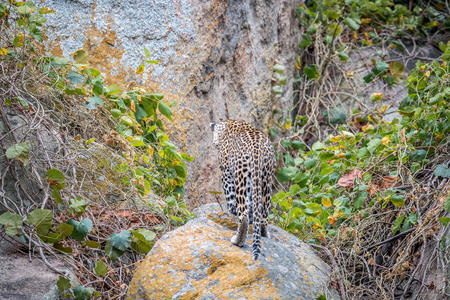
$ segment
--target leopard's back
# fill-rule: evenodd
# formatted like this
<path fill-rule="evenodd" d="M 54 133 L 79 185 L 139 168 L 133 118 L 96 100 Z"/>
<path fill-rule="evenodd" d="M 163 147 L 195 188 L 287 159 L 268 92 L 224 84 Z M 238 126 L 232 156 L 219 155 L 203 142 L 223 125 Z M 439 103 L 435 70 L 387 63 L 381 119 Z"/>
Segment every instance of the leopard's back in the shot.
<path fill-rule="evenodd" d="M 254 259 L 257 259 L 260 253 L 260 236 L 268 236 L 267 229 L 267 217 L 270 209 L 272 182 L 275 160 L 273 147 L 269 139 L 260 131 L 252 127 L 249 123 L 240 121 L 229 120 L 215 125 L 214 134 L 214 142 L 218 148 L 220 153 L 220 167 L 222 171 L 222 182 L 224 191 L 227 201 L 228 208 L 231 213 L 238 216 L 240 224 L 242 223 L 253 223 L 253 235 L 252 252 Z M 243 244 L 247 228 L 244 224 L 242 230 L 245 230 L 245 234 L 238 231 L 235 241 L 231 241 L 240 246 Z"/>

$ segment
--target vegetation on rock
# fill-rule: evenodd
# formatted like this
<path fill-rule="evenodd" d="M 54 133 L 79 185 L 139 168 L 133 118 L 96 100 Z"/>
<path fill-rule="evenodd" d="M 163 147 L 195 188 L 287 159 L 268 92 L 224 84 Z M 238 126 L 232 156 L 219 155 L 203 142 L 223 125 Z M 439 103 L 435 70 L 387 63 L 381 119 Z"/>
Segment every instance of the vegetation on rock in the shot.
<path fill-rule="evenodd" d="M 71 58 L 46 56 L 41 49 L 45 32 L 42 27 L 46 20 L 45 15 L 55 11 L 44 7 L 37 8 L 32 1 L 22 2 L 9 1 L 0 3 L 1 121 L 3 132 L 0 142 L 6 161 L 1 170 L 2 197 L 0 223 L 13 242 L 21 242 L 38 251 L 49 267 L 62 274 L 57 284 L 62 296 L 86 299 L 92 296 L 121 297 L 126 293 L 123 284 L 128 282 L 135 262 L 150 250 L 156 238 L 172 226 L 182 224 L 192 216 L 182 200 L 186 175 L 186 163 L 194 159 L 187 154 L 179 151 L 164 131 L 173 113 L 161 94 L 151 93 L 140 87 L 122 88 L 117 85 L 105 85 L 102 74 L 90 66 L 87 52 L 79 49 Z M 49 255 L 62 254 L 76 276 L 77 280 L 71 280 L 67 273 L 50 265 L 45 257 Z M 13 121 L 15 115 L 24 122 L 18 126 Z M 145 50 L 146 63 L 154 63 Z M 11 191 L 3 188 L 12 185 L 20 188 Z M 144 208 L 134 209 L 138 203 L 144 203 Z M 118 197 L 123 204 L 110 200 Z"/>
<path fill-rule="evenodd" d="M 297 12 L 304 31 L 300 45 L 300 54 L 297 60 L 299 94 L 295 100 L 291 118 L 284 119 L 280 116 L 279 123 L 270 131 L 275 136 L 282 134 L 277 145 L 279 162 L 283 163 L 276 174 L 281 187 L 273 198 L 273 221 L 289 231 L 302 237 L 324 252 L 325 257 L 335 268 L 335 284 L 344 298 L 377 297 L 395 298 L 416 297 L 425 291 L 443 295 L 446 286 L 435 287 L 437 275 L 429 272 L 447 272 L 442 267 L 448 265 L 448 240 L 444 234 L 448 230 L 450 197 L 448 196 L 450 112 L 448 99 L 450 94 L 450 43 L 438 40 L 448 34 L 448 7 L 438 1 L 434 5 L 425 1 L 411 8 L 388 1 L 318 1 L 309 1 L 310 6 L 300 6 Z M 398 108 L 401 118 L 388 121 L 383 116 L 389 105 L 382 102 L 383 93 L 374 93 L 369 97 L 375 104 L 373 109 L 357 98 L 357 93 L 347 92 L 355 72 L 346 72 L 344 66 L 352 52 L 362 48 L 380 49 L 376 57 L 372 58 L 372 69 L 359 84 L 369 85 L 376 81 L 383 81 L 389 87 L 403 82 L 406 67 L 401 62 L 404 56 L 418 62 L 404 82 L 409 92 Z M 430 63 L 421 62 L 416 52 L 416 44 L 433 43 L 443 54 L 437 59 L 424 58 Z M 348 115 L 342 97 L 347 94 L 357 105 Z"/>

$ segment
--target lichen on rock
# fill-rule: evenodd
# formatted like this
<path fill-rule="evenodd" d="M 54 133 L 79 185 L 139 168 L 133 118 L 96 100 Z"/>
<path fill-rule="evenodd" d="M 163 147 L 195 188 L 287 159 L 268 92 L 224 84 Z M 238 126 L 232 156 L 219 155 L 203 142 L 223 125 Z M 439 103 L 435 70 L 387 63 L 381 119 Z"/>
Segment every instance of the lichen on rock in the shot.
<path fill-rule="evenodd" d="M 196 210 L 197 218 L 183 226 L 163 236 L 137 268 L 129 287 L 127 299 L 256 299 L 315 299 L 322 294 L 326 294 L 330 300 L 333 293 L 327 288 L 331 269 L 314 253 L 310 247 L 295 237 L 276 227 L 270 226 L 271 239 L 263 238 L 262 249 L 263 255 L 256 261 L 252 260 L 249 238 L 242 249 L 229 243 L 234 231 L 213 221 L 219 219 L 227 219 L 227 214 L 219 213 L 220 209 L 217 204 L 207 204 Z"/>

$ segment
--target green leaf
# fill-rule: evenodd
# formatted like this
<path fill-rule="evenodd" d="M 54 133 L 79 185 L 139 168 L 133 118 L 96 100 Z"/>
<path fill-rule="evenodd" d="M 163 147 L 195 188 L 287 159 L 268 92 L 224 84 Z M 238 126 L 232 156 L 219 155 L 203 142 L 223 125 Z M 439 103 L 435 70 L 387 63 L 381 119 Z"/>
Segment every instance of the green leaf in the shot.
<path fill-rule="evenodd" d="M 300 42 L 298 47 L 301 48 L 306 48 L 312 44 L 312 40 L 310 35 L 308 34 L 303 34 L 302 37 L 302 41 Z"/>
<path fill-rule="evenodd" d="M 11 236 L 18 235 L 23 224 L 23 220 L 21 216 L 17 214 L 8 211 L 0 215 L 0 225 L 4 225 L 6 234 L 10 235 Z"/>
<path fill-rule="evenodd" d="M 63 240 L 72 234 L 74 228 L 72 225 L 63 223 L 59 223 L 56 228 L 55 230 L 58 235 L 57 239 L 58 241 Z"/>
<path fill-rule="evenodd" d="M 55 65 L 65 65 L 69 63 L 68 59 L 63 57 L 52 57 L 52 64 Z"/>
<path fill-rule="evenodd" d="M 410 213 L 406 219 L 405 220 L 402 227 L 401 232 L 405 231 L 405 230 L 409 229 L 411 224 L 416 224 L 417 222 L 417 215 L 414 213 Z"/>
<path fill-rule="evenodd" d="M 370 73 L 364 76 L 363 79 L 365 83 L 369 83 L 373 81 L 375 78 L 376 77 L 374 73 L 372 72 L 370 72 Z"/>
<path fill-rule="evenodd" d="M 174 167 L 175 170 L 177 175 L 181 178 L 186 178 L 186 167 L 180 166 L 182 165 L 178 165 Z"/>
<path fill-rule="evenodd" d="M 94 269 L 97 276 L 102 276 L 103 278 L 106 274 L 107 269 L 106 265 L 103 261 L 99 260 L 96 264 L 95 269 Z"/>
<path fill-rule="evenodd" d="M 326 120 L 329 124 L 344 124 L 346 123 L 347 115 L 343 108 L 341 107 L 335 107 L 333 108 L 322 111 L 324 112 L 322 113 Z"/>
<path fill-rule="evenodd" d="M 90 288 L 85 288 L 84 286 L 80 285 L 76 287 L 73 290 L 75 300 L 90 300 L 93 295 L 95 291 L 93 288 L 89 287 Z"/>
<path fill-rule="evenodd" d="M 305 66 L 303 70 L 306 75 L 308 78 L 309 79 L 318 79 L 320 76 L 318 72 L 317 66 L 313 64 L 311 65 Z"/>
<path fill-rule="evenodd" d="M 175 221 L 178 222 L 182 222 L 184 221 L 180 218 L 176 216 L 170 215 L 170 218 Z"/>
<path fill-rule="evenodd" d="M 68 95 L 86 95 L 86 90 L 84 88 L 80 87 L 69 87 L 65 89 L 64 92 L 65 93 Z"/>
<path fill-rule="evenodd" d="M 314 151 L 318 151 L 322 150 L 326 148 L 325 144 L 321 143 L 323 142 L 318 141 L 313 144 L 311 149 Z"/>
<path fill-rule="evenodd" d="M 369 152 L 366 147 L 361 147 L 363 148 L 358 149 L 356 155 L 357 153 L 357 157 L 360 159 L 361 159 L 368 155 L 369 153 Z"/>
<path fill-rule="evenodd" d="M 110 95 L 114 95 L 121 92 L 122 91 L 120 87 L 118 85 L 114 84 L 113 84 L 108 87 L 107 92 Z"/>
<path fill-rule="evenodd" d="M 126 251 L 129 246 L 130 246 L 131 240 L 131 234 L 129 230 L 123 230 L 119 233 L 117 233 L 113 232 L 108 239 L 108 240 L 113 247 L 121 251 Z"/>
<path fill-rule="evenodd" d="M 399 83 L 403 78 L 404 74 L 404 66 L 402 63 L 394 61 L 394 62 L 389 63 L 389 70 L 391 74 L 395 81 L 395 83 Z"/>
<path fill-rule="evenodd" d="M 14 144 L 7 149 L 5 154 L 8 159 L 12 159 L 15 158 L 20 161 L 25 165 L 27 165 L 29 160 L 29 146 L 28 142 L 24 142 L 22 143 Z"/>
<path fill-rule="evenodd" d="M 32 15 L 29 20 L 31 20 L 29 21 L 37 24 L 41 26 L 42 25 L 47 21 L 45 17 L 41 15 L 37 14 L 36 15 Z"/>
<path fill-rule="evenodd" d="M 392 228 L 392 235 L 395 235 L 400 228 L 403 221 L 405 217 L 404 215 L 400 215 L 402 216 L 398 216 L 395 221 Z"/>
<path fill-rule="evenodd" d="M 74 53 L 73 57 L 76 63 L 81 64 L 88 64 L 88 53 L 84 50 L 79 50 Z"/>
<path fill-rule="evenodd" d="M 132 231 L 132 240 L 131 245 L 132 249 L 141 254 L 145 254 L 149 252 L 151 249 L 156 238 L 156 234 L 152 231 L 145 229 L 140 229 Z"/>
<path fill-rule="evenodd" d="M 186 161 L 192 162 L 194 159 L 195 158 L 186 153 L 181 152 L 180 154 L 182 158 Z"/>
<path fill-rule="evenodd" d="M 111 109 L 111 115 L 115 118 L 116 118 L 120 117 L 121 113 L 122 112 L 118 109 Z"/>
<path fill-rule="evenodd" d="M 450 212 L 450 195 L 447 195 L 446 200 L 444 205 L 444 209 L 446 212 Z"/>
<path fill-rule="evenodd" d="M 70 199 L 69 201 L 69 205 L 72 209 L 77 215 L 78 216 L 82 214 L 85 211 L 86 207 L 87 204 L 85 200 L 80 197 L 75 198 L 77 199 Z"/>
<path fill-rule="evenodd" d="M 72 254 L 73 251 L 71 247 L 66 247 L 59 243 L 56 243 L 52 246 L 56 249 L 64 253 Z"/>
<path fill-rule="evenodd" d="M 295 176 L 298 171 L 298 168 L 294 167 L 284 167 L 286 168 L 281 168 L 278 172 L 277 176 L 278 180 L 282 183 L 286 183 L 287 182 Z"/>
<path fill-rule="evenodd" d="M 315 158 L 310 158 L 305 161 L 304 165 L 306 169 L 310 169 L 314 167 L 316 165 L 317 161 L 317 159 Z"/>
<path fill-rule="evenodd" d="M 108 240 L 105 247 L 105 253 L 110 259 L 115 260 L 119 257 L 125 252 L 123 251 L 122 251 L 112 246 L 110 242 Z"/>
<path fill-rule="evenodd" d="M 36 11 L 36 7 L 34 3 L 30 1 L 28 1 L 24 3 L 24 5 L 17 7 L 17 12 L 20 14 L 24 15 L 28 15 Z"/>
<path fill-rule="evenodd" d="M 365 191 L 364 191 L 360 193 L 359 194 L 354 200 L 354 208 L 357 210 L 359 210 L 364 207 L 365 200 L 367 199 L 368 193 Z"/>
<path fill-rule="evenodd" d="M 97 109 L 97 106 L 101 106 L 103 105 L 103 101 L 102 100 L 98 95 L 94 95 L 93 97 L 88 98 L 88 104 L 86 104 L 86 108 L 93 110 Z"/>
<path fill-rule="evenodd" d="M 128 136 L 127 139 L 133 147 L 137 147 L 144 146 L 146 145 L 144 141 L 142 136 Z"/>
<path fill-rule="evenodd" d="M 383 61 L 378 61 L 375 66 L 373 70 L 373 71 L 375 74 L 376 75 L 380 75 L 386 71 L 387 71 L 389 67 L 388 63 L 387 63 Z"/>
<path fill-rule="evenodd" d="M 372 155 L 375 152 L 379 145 L 380 147 L 381 143 L 381 139 L 377 138 L 373 139 L 367 144 L 367 149 Z"/>
<path fill-rule="evenodd" d="M 448 225 L 450 221 L 450 217 L 440 217 L 440 222 L 445 226 L 447 226 Z"/>
<path fill-rule="evenodd" d="M 359 29 L 360 25 L 360 20 L 358 19 L 348 17 L 344 19 L 344 24 L 345 24 L 351 28 L 352 30 L 357 31 Z"/>
<path fill-rule="evenodd" d="M 88 232 L 92 229 L 93 225 L 92 221 L 88 218 L 85 218 L 79 222 L 75 220 L 71 219 L 68 222 L 68 224 L 73 225 L 74 229 L 71 235 L 71 237 L 78 241 L 82 242 L 85 238 Z"/>
<path fill-rule="evenodd" d="M 84 243 L 84 245 L 90 248 L 100 248 L 101 246 L 102 245 L 98 242 L 90 240 L 86 240 Z"/>
<path fill-rule="evenodd" d="M 162 101 L 161 100 L 158 104 L 158 108 L 159 112 L 163 114 L 165 116 L 170 120 L 172 121 L 171 114 L 172 116 L 172 112 L 166 103 Z"/>
<path fill-rule="evenodd" d="M 124 116 L 120 117 L 120 123 L 125 125 L 132 126 L 134 123 L 133 119 L 128 116 Z"/>
<path fill-rule="evenodd" d="M 85 77 L 82 75 L 74 72 L 70 72 L 66 75 L 66 79 L 68 79 L 69 80 L 71 84 L 76 84 L 83 83 L 85 81 Z"/>
<path fill-rule="evenodd" d="M 403 194 L 396 194 L 391 197 L 391 202 L 397 207 L 402 207 L 404 204 L 405 198 Z"/>
<path fill-rule="evenodd" d="M 71 284 L 70 280 L 62 276 L 59 276 L 59 278 L 56 284 L 57 284 L 58 290 L 60 292 L 64 292 L 66 290 L 71 288 Z"/>
<path fill-rule="evenodd" d="M 59 223 L 55 231 L 57 232 L 50 232 L 45 235 L 41 235 L 41 237 L 45 242 L 54 244 L 57 243 L 66 238 L 71 234 L 73 230 L 73 226 L 68 224 L 63 223 Z"/>
<path fill-rule="evenodd" d="M 64 90 L 64 92 L 68 95 L 86 95 L 86 92 L 84 88 L 80 87 L 69 87 Z"/>
<path fill-rule="evenodd" d="M 104 91 L 103 80 L 103 79 L 99 77 L 94 80 L 93 85 L 92 91 L 93 91 L 95 95 L 102 95 Z M 99 103 L 97 104 L 101 105 L 104 103 L 99 104 Z"/>
<path fill-rule="evenodd" d="M 55 11 L 46 7 L 41 7 L 38 12 L 40 13 L 38 14 L 44 14 L 55 13 Z"/>
<path fill-rule="evenodd" d="M 295 140 L 291 141 L 291 143 L 292 147 L 296 150 L 305 150 L 307 147 L 307 145 L 303 142 Z"/>
<path fill-rule="evenodd" d="M 426 158 L 427 152 L 426 150 L 422 149 L 417 149 L 415 152 L 411 153 L 411 160 L 417 161 L 421 161 Z"/>
<path fill-rule="evenodd" d="M 87 68 L 82 71 L 82 72 L 88 75 L 90 79 L 95 78 L 101 74 L 102 73 L 98 70 L 94 68 Z"/>
<path fill-rule="evenodd" d="M 165 199 L 167 205 L 173 207 L 171 206 L 175 206 L 177 201 L 176 202 L 176 198 L 172 195 L 171 195 L 167 197 L 166 200 Z"/>
<path fill-rule="evenodd" d="M 28 223 L 35 226 L 35 227 L 37 231 L 38 235 L 46 235 L 51 227 L 52 226 L 53 214 L 51 210 L 45 209 L 35 209 L 30 213 L 28 214 L 27 219 Z"/>
<path fill-rule="evenodd" d="M 151 55 L 149 50 L 148 49 L 144 47 L 144 52 L 146 60 L 147 59 L 149 59 Z"/>
<path fill-rule="evenodd" d="M 59 190 L 65 187 L 65 177 L 63 173 L 57 169 L 53 168 L 54 169 L 48 169 L 46 178 L 52 187 L 53 188 L 55 188 Z"/>
<path fill-rule="evenodd" d="M 338 57 L 339 57 L 341 61 L 345 62 L 349 60 L 349 56 L 346 52 L 342 51 L 338 53 Z"/>
<path fill-rule="evenodd" d="M 450 178 L 450 170 L 447 166 L 447 164 L 441 164 L 437 166 L 434 171 L 433 174 L 436 176 L 447 178 Z"/>

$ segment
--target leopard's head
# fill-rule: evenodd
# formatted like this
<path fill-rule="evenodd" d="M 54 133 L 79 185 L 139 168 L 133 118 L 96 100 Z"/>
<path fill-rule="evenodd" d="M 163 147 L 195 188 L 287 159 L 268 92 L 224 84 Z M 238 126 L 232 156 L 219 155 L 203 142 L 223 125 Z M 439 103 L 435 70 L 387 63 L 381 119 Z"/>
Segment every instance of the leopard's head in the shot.
<path fill-rule="evenodd" d="M 217 123 L 211 123 L 210 126 L 213 133 L 213 143 L 217 148 L 218 146 L 221 138 L 226 128 L 226 122 L 221 122 Z"/>

